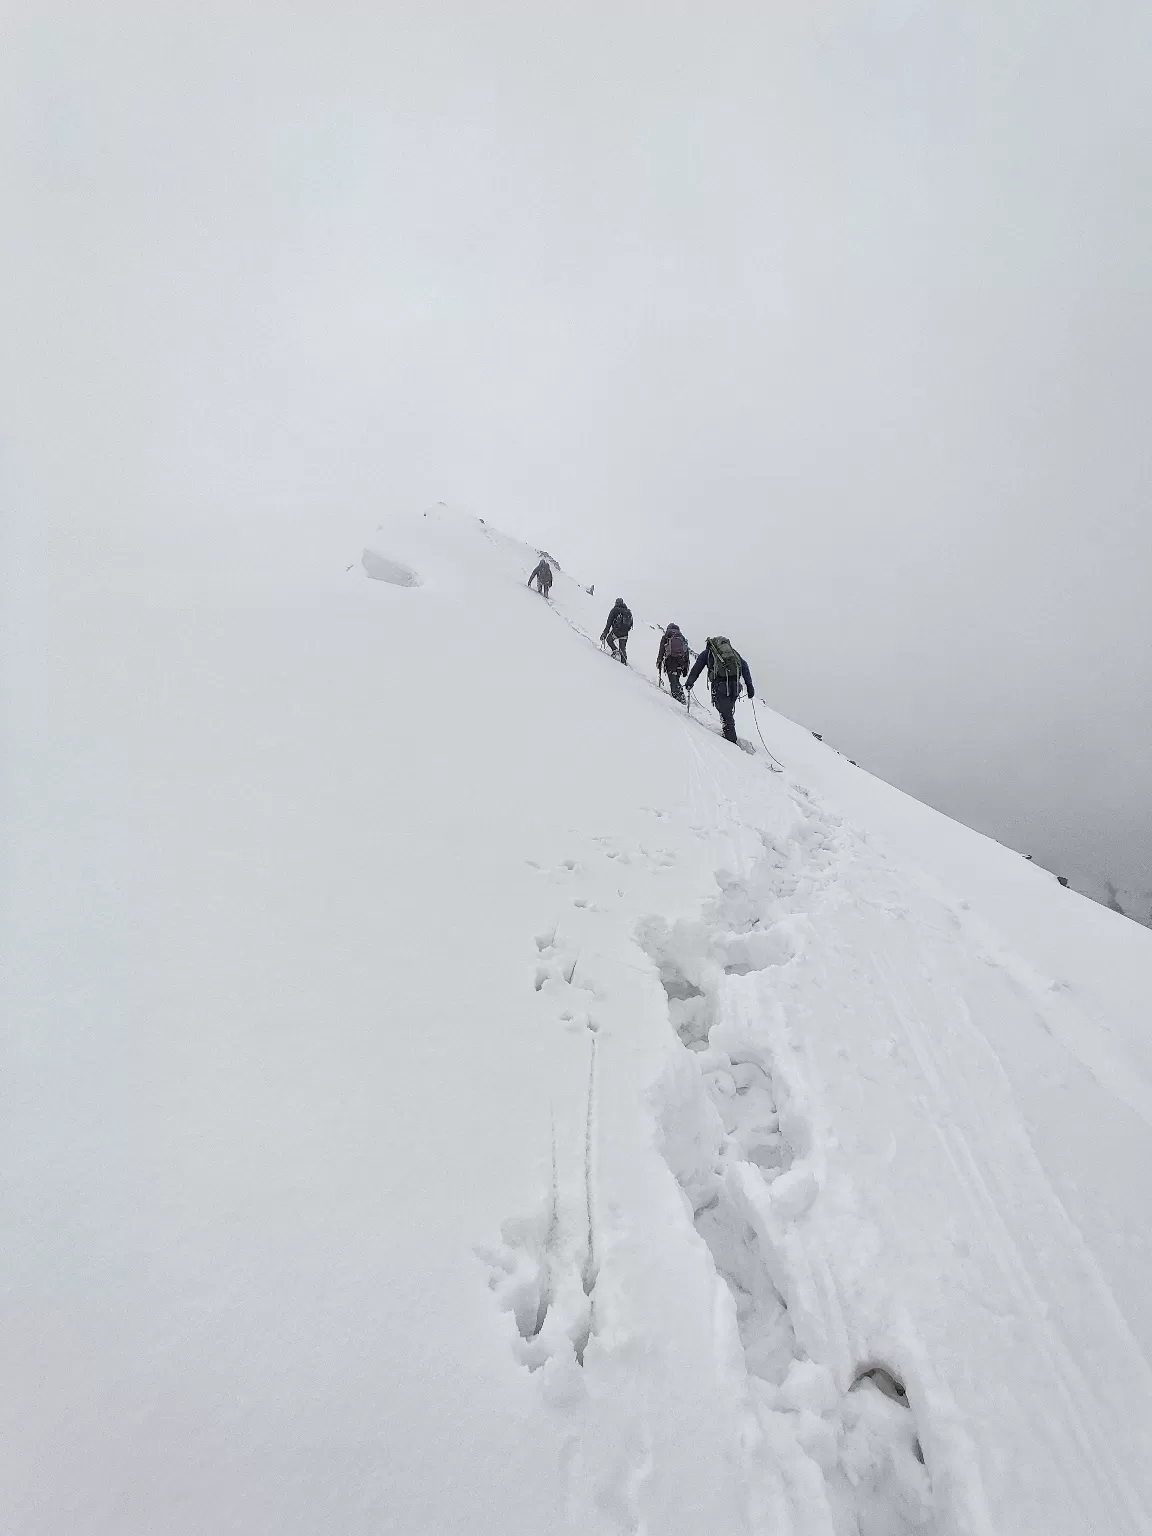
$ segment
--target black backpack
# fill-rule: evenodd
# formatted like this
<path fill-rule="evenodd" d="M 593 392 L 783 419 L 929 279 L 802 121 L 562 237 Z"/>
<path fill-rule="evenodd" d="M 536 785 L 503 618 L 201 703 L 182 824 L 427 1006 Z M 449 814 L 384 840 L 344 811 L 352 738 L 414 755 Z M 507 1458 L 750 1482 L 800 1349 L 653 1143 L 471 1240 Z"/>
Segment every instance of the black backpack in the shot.
<path fill-rule="evenodd" d="M 627 635 L 633 626 L 633 618 L 630 610 L 624 604 L 613 609 L 612 628 L 617 635 Z"/>
<path fill-rule="evenodd" d="M 688 661 L 689 648 L 685 638 L 679 630 L 675 629 L 668 632 L 666 636 L 666 661 L 684 664 Z"/>

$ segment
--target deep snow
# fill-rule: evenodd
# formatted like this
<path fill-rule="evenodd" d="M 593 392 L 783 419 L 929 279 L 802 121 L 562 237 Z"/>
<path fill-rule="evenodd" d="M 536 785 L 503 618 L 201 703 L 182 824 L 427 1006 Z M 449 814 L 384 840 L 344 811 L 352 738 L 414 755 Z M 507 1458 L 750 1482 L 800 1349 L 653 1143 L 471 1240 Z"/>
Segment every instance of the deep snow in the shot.
<path fill-rule="evenodd" d="M 1151 933 L 1057 885 L 1051 875 L 878 782 L 771 710 L 771 659 L 751 657 L 763 734 L 788 771 L 770 774 L 746 702 L 737 716 L 754 752 L 733 751 L 700 699 L 691 719 L 654 685 L 655 620 L 677 619 L 696 644 L 724 615 L 638 615 L 626 670 L 594 643 L 611 601 L 560 572 L 548 603 L 524 586 L 538 553 L 444 507 L 384 525 L 350 572 L 22 567 L 8 624 L 4 936 L 2 1508 L 18 1532 L 788 1533 L 1130 1533 L 1152 1531 L 1152 1275 L 1148 1231 L 1152 1161 Z"/>

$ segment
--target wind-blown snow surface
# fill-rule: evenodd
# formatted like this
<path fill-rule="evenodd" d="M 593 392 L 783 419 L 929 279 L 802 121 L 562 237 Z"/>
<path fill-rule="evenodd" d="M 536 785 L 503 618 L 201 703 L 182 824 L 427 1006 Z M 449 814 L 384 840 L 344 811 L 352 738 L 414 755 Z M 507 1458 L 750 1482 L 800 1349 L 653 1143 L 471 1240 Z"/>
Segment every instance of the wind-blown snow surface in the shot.
<path fill-rule="evenodd" d="M 561 573 L 549 604 L 524 586 L 537 553 L 444 509 L 386 525 L 353 571 L 299 580 L 30 576 L 9 649 L 2 1232 L 2 1523 L 12 1532 L 80 1532 L 735 1533 L 1120 1533 L 1152 1531 L 1150 933 L 1066 890 L 1015 855 L 908 800 L 759 704 L 762 729 L 788 773 L 723 743 L 702 704 L 689 719 L 652 681 L 657 633 L 638 618 L 627 671 L 593 643 L 614 593 L 593 599 Z M 697 644 L 724 615 L 671 614 Z M 750 657 L 762 697 L 772 697 L 771 669 Z"/>

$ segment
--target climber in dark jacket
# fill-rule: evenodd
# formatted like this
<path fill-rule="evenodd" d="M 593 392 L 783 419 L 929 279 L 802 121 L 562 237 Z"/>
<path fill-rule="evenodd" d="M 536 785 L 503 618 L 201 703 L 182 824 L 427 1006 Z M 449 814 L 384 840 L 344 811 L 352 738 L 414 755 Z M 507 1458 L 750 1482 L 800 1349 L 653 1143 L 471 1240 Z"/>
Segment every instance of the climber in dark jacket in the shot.
<path fill-rule="evenodd" d="M 606 643 L 615 657 L 627 666 L 627 646 L 628 636 L 633 624 L 632 614 L 622 598 L 618 598 L 610 611 L 600 639 L 602 645 Z"/>
<path fill-rule="evenodd" d="M 549 594 L 553 579 L 551 568 L 548 561 L 542 557 L 528 579 L 528 586 L 532 585 L 533 581 L 537 582 L 539 592 L 547 598 Z"/>
<path fill-rule="evenodd" d="M 708 638 L 704 649 L 699 654 L 687 679 L 687 689 L 691 690 L 703 669 L 707 667 L 712 701 L 721 717 L 724 737 L 735 744 L 738 740 L 734 720 L 734 708 L 743 681 L 750 699 L 754 698 L 755 692 L 748 665 L 724 636 Z"/>
<path fill-rule="evenodd" d="M 684 695 L 681 685 L 681 681 L 690 664 L 690 653 L 688 645 L 677 624 L 669 624 L 661 636 L 656 663 L 658 678 L 662 670 L 667 677 L 672 697 L 679 702 L 684 702 Z"/>

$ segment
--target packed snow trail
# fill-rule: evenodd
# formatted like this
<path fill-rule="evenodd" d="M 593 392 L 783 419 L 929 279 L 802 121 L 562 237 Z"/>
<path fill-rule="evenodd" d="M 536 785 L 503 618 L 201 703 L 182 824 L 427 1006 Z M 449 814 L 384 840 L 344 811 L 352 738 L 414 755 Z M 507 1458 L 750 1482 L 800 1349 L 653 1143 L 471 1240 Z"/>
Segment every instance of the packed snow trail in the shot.
<path fill-rule="evenodd" d="M 26 570 L 11 633 L 3 1106 L 3 1508 L 15 1532 L 647 1532 L 650 1536 L 1148 1532 L 1152 1527 L 1147 1223 L 1149 1046 L 1142 1029 L 1152 934 L 1060 889 L 1038 869 L 888 789 L 764 708 L 765 735 L 791 771 L 775 776 L 655 688 L 656 629 L 637 617 L 628 670 L 597 652 L 605 603 L 558 570 L 549 603 L 523 585 L 539 553 L 444 508 L 385 524 L 357 569 L 322 579 L 272 554 L 262 574 L 131 570 Z M 770 669 L 751 656 L 759 696 L 771 696 Z"/>

